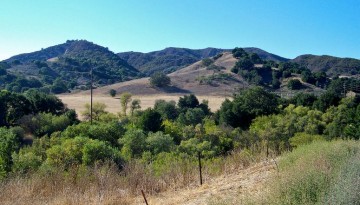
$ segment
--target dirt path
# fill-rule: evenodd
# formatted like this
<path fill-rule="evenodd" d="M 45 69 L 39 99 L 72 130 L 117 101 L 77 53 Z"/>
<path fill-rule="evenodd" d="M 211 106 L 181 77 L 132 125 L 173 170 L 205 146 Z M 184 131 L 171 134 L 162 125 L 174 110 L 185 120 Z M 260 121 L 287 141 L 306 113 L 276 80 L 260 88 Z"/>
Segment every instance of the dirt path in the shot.
<path fill-rule="evenodd" d="M 260 198 L 264 196 L 265 191 L 264 185 L 267 180 L 271 177 L 275 170 L 275 163 L 272 161 L 265 161 L 243 170 L 240 170 L 235 173 L 221 176 L 206 182 L 200 187 L 175 191 L 171 191 L 148 197 L 148 201 L 150 205 L 192 205 L 215 204 L 247 204 L 243 201 L 246 197 L 253 198 Z M 136 199 L 134 204 L 145 204 L 143 198 L 140 197 Z"/>

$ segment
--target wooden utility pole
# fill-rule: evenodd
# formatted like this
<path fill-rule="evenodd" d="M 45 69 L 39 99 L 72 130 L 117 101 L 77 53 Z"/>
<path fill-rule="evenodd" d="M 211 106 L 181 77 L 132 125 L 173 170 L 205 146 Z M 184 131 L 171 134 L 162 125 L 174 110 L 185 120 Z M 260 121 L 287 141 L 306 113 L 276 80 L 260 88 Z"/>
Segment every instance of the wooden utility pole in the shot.
<path fill-rule="evenodd" d="M 91 80 L 91 84 L 90 87 L 91 85 L 90 93 L 91 91 L 91 95 L 90 110 L 90 121 L 92 125 L 93 117 L 93 68 L 91 67 L 90 76 Z"/>
<path fill-rule="evenodd" d="M 202 171 L 201 158 L 201 154 L 202 153 L 198 152 L 198 156 L 199 170 L 200 184 L 201 186 L 203 184 L 202 175 Z"/>

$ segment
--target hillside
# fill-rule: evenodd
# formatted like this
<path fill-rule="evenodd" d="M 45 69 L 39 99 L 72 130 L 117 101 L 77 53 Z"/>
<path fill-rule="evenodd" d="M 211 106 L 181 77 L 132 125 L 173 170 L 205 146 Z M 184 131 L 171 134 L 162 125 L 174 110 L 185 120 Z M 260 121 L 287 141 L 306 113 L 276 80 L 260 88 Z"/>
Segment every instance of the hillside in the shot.
<path fill-rule="evenodd" d="M 171 86 L 164 88 L 154 88 L 149 85 L 149 78 L 143 78 L 115 84 L 98 88 L 94 90 L 95 94 L 108 96 L 109 90 L 114 88 L 119 93 L 126 92 L 124 91 L 130 92 L 135 95 L 175 94 L 182 94 L 193 93 L 197 95 L 215 95 L 213 96 L 222 95 L 220 96 L 226 95 L 231 96 L 235 89 L 248 86 L 248 84 L 239 76 L 230 72 L 230 69 L 234 66 L 236 59 L 232 57 L 232 53 L 224 53 L 220 58 L 216 60 L 214 64 L 224 67 L 226 69 L 219 71 L 208 70 L 207 67 L 203 66 L 200 61 L 179 70 L 168 75 L 171 79 Z M 89 93 L 89 91 L 84 91 L 78 94 Z"/>
<path fill-rule="evenodd" d="M 225 52 L 209 66 L 204 66 L 201 60 L 191 65 L 167 75 L 171 78 L 171 85 L 164 88 L 156 88 L 150 86 L 148 77 L 117 83 L 110 85 L 97 88 L 93 91 L 95 101 L 103 103 L 107 105 L 107 110 L 112 113 L 117 113 L 120 109 L 118 97 L 122 92 L 129 92 L 133 95 L 133 99 L 140 99 L 142 108 L 146 108 L 154 106 L 156 100 L 161 99 L 169 101 L 171 100 L 178 101 L 179 97 L 192 93 L 199 97 L 200 100 L 207 100 L 212 111 L 218 110 L 226 97 L 232 97 L 234 92 L 252 86 L 240 75 L 230 72 L 238 60 L 229 52 Z M 57 95 L 61 100 L 71 108 L 76 110 L 79 115 L 84 108 L 84 104 L 89 103 L 90 90 L 67 94 Z M 322 89 L 307 83 L 303 82 L 303 88 L 296 91 L 288 90 L 287 85 L 290 79 L 300 79 L 298 75 L 295 74 L 283 80 L 279 88 L 272 91 L 281 96 L 288 98 L 293 96 L 299 92 L 310 92 L 318 94 L 322 93 Z M 110 97 L 109 92 L 112 88 L 119 95 L 114 98 Z M 265 78 L 271 78 L 271 73 Z M 255 68 L 254 69 L 260 70 L 263 68 Z"/>
<path fill-rule="evenodd" d="M 121 58 L 125 60 L 131 65 L 137 69 L 148 75 L 154 72 L 159 71 L 163 71 L 166 73 L 170 73 L 177 70 L 187 66 L 200 60 L 206 58 L 213 57 L 224 52 L 232 51 L 229 49 L 220 49 L 214 48 L 196 49 L 178 48 L 170 47 L 163 50 L 146 53 L 136 52 L 129 52 L 117 53 Z M 262 59 L 267 60 L 272 60 L 278 62 L 288 61 L 288 59 L 272 54 L 257 48 L 244 48 L 244 50 L 248 52 L 257 53 Z"/>
<path fill-rule="evenodd" d="M 41 83 L 41 87 L 46 88 L 54 93 L 61 93 L 73 88 L 87 89 L 90 82 L 90 69 L 93 68 L 94 78 L 95 85 L 100 86 L 128 80 L 135 78 L 141 74 L 137 70 L 108 49 L 90 42 L 83 40 L 76 40 L 72 41 L 67 41 L 66 43 L 44 49 L 31 53 L 18 55 L 10 58 L 1 63 L 7 66 L 7 71 L 9 75 L 15 76 L 15 78 L 28 80 L 32 78 L 37 80 Z M 15 80 L 7 82 L 9 90 L 20 91 L 12 89 L 15 87 L 24 88 L 24 87 L 31 88 L 31 87 L 18 83 Z"/>
<path fill-rule="evenodd" d="M 355 75 L 360 74 L 360 60 L 352 58 L 342 58 L 325 55 L 320 56 L 312 55 L 301 55 L 290 61 L 294 62 L 299 63 L 299 64 L 308 68 L 313 71 L 322 71 L 326 72 L 329 76 L 333 77 L 339 75 Z"/>

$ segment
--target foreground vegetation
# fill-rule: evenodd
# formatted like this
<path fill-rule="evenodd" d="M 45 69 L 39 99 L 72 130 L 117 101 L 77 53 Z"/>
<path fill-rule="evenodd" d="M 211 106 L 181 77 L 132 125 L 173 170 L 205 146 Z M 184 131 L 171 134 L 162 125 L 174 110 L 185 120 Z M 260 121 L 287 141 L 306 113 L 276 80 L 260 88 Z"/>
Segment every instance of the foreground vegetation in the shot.
<path fill-rule="evenodd" d="M 209 199 L 208 204 L 268 204 L 327 204 L 358 204 L 360 199 L 359 190 L 360 192 L 360 165 L 359 161 L 360 153 L 360 145 L 359 141 L 347 140 L 342 140 L 326 141 L 320 140 L 297 148 L 280 156 L 278 170 L 268 182 L 264 186 L 260 197 L 245 196 L 222 199 Z"/>
<path fill-rule="evenodd" d="M 158 100 L 153 108 L 141 110 L 138 103 L 132 103 L 130 93 L 123 94 L 121 98 L 122 112 L 118 115 L 107 113 L 104 106 L 95 104 L 96 110 L 91 121 L 78 122 L 74 111 L 68 109 L 56 97 L 30 90 L 23 94 L 1 91 L 0 96 L 1 123 L 0 134 L 0 200 L 8 204 L 16 200 L 20 204 L 32 202 L 36 204 L 92 204 L 99 203 L 108 204 L 127 203 L 142 190 L 150 194 L 197 184 L 197 157 L 199 153 L 203 160 L 205 181 L 211 177 L 244 168 L 261 159 L 275 157 L 283 153 L 287 153 L 280 165 L 279 186 L 270 194 L 277 203 L 317 203 L 340 200 L 343 195 L 342 187 L 349 184 L 343 184 L 342 179 L 350 181 L 358 170 L 358 165 L 354 160 L 358 158 L 358 141 L 341 142 L 335 140 L 342 139 L 358 140 L 360 135 L 360 100 L 356 97 L 343 98 L 330 90 L 319 97 L 306 94 L 300 94 L 289 100 L 282 99 L 258 86 L 235 94 L 232 100 L 226 99 L 217 113 L 211 113 L 205 101 L 200 103 L 195 95 L 187 95 L 180 98 L 178 102 Z M 88 112 L 84 112 L 87 121 L 91 117 Z M 332 199 L 330 193 L 340 196 Z M 308 147 L 302 145 L 318 142 Z M 345 198 L 359 197 L 355 194 Z M 131 113 L 126 111 L 129 104 Z M 300 168 L 305 171 L 298 172 Z"/>

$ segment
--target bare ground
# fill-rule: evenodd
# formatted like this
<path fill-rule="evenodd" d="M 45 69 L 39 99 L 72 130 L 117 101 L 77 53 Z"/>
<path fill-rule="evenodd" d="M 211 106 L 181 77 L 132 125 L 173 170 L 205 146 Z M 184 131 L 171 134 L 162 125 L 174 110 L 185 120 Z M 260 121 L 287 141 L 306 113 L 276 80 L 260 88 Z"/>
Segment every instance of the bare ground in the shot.
<path fill-rule="evenodd" d="M 154 205 L 188 205 L 223 204 L 247 204 L 247 199 L 263 199 L 267 192 L 265 185 L 274 174 L 276 165 L 275 165 L 274 161 L 263 161 L 243 170 L 239 170 L 230 174 L 220 176 L 212 180 L 206 181 L 202 186 L 192 187 L 186 189 L 169 191 L 153 196 L 148 197 L 149 204 Z M 139 196 L 133 204 L 144 204 L 144 199 Z"/>

